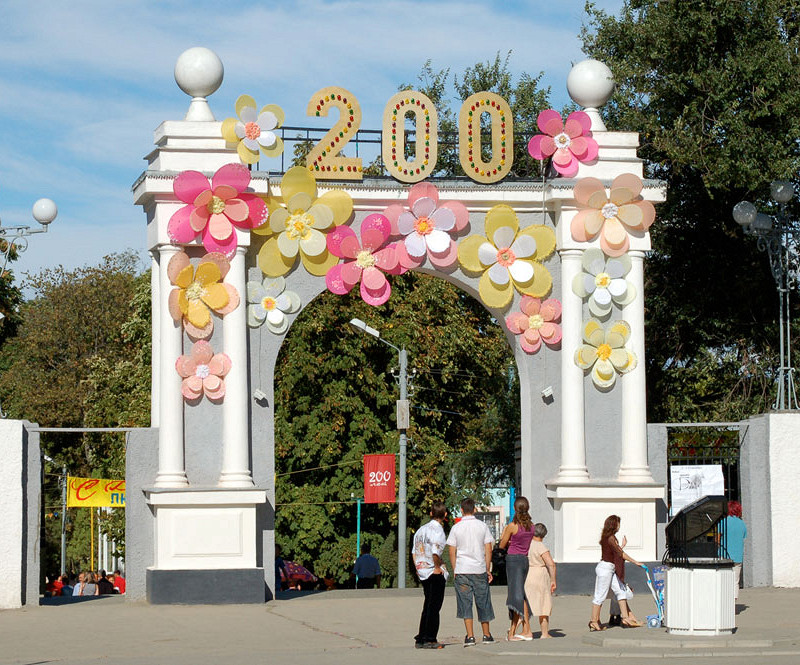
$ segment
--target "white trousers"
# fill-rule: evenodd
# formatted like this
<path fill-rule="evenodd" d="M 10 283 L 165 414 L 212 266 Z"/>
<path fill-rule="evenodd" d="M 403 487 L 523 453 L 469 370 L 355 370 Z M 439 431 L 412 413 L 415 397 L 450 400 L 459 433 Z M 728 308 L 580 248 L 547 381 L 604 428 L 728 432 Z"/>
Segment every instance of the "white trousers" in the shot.
<path fill-rule="evenodd" d="M 618 600 L 629 600 L 633 598 L 633 593 L 625 583 L 620 581 L 615 572 L 615 566 L 612 562 L 600 561 L 595 568 L 596 576 L 593 604 L 598 605 L 602 605 L 606 599 L 610 589 Z"/>

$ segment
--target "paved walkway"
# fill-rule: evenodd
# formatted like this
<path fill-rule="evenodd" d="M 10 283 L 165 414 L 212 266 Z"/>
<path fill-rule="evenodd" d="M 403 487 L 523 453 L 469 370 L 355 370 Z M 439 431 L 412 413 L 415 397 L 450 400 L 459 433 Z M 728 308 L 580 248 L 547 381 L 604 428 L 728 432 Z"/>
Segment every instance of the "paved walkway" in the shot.
<path fill-rule="evenodd" d="M 505 588 L 493 589 L 493 602 L 498 619 L 491 625 L 497 644 L 463 649 L 463 622 L 455 618 L 455 598 L 449 589 L 442 612 L 440 639 L 450 645 L 442 651 L 422 651 L 412 649 L 422 598 L 420 590 L 339 591 L 295 596 L 256 606 L 152 606 L 118 597 L 102 597 L 80 602 L 0 611 L 0 665 L 58 663 L 75 665 L 103 663 L 177 665 L 311 664 L 386 665 L 414 663 L 527 663 L 534 657 L 539 664 L 601 663 L 680 663 L 701 662 L 705 665 L 797 665 L 800 661 L 800 590 L 750 589 L 741 591 L 737 634 L 725 637 L 677 637 L 655 629 L 610 629 L 602 633 L 588 633 L 589 596 L 558 596 L 555 601 L 552 625 L 556 639 L 506 643 Z M 640 617 L 654 612 L 651 599 L 640 594 L 634 606 Z"/>

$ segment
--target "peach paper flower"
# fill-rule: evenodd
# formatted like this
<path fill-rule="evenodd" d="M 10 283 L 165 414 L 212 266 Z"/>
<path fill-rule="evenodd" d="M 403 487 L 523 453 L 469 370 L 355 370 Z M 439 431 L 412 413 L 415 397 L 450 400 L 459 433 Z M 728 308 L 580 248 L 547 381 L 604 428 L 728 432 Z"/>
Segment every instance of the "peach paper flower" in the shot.
<path fill-rule="evenodd" d="M 570 228 L 573 239 L 579 242 L 589 242 L 600 233 L 600 247 L 608 257 L 620 257 L 628 251 L 630 244 L 629 237 L 631 233 L 641 235 L 651 226 L 655 219 L 655 209 L 652 203 L 643 199 L 640 194 L 643 187 L 642 180 L 633 174 L 623 174 L 615 177 L 608 195 L 601 181 L 595 178 L 584 178 L 578 181 L 573 191 L 579 210 L 573 219 Z"/>
<path fill-rule="evenodd" d="M 552 156 L 552 163 L 557 172 L 564 177 L 573 177 L 578 173 L 578 162 L 588 163 L 596 159 L 598 155 L 598 146 L 596 141 L 591 135 L 591 119 L 584 111 L 571 112 L 563 124 L 560 113 L 552 109 L 547 109 L 538 114 L 537 125 L 543 133 L 533 136 L 528 144 L 528 152 L 534 159 L 543 160 Z"/>
<path fill-rule="evenodd" d="M 224 378 L 231 369 L 231 360 L 225 353 L 214 354 L 211 345 L 206 341 L 202 340 L 194 343 L 190 355 L 181 355 L 176 362 L 176 370 L 183 379 L 182 384 L 182 393 L 186 401 L 196 403 L 205 395 L 211 402 L 220 402 L 225 396 L 225 385 Z"/>

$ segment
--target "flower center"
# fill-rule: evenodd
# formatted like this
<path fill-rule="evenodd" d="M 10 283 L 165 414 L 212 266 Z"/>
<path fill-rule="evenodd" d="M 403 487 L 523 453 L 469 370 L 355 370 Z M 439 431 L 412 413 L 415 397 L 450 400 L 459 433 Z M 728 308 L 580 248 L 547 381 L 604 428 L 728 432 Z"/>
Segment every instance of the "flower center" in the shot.
<path fill-rule="evenodd" d="M 610 345 L 606 343 L 602 343 L 597 349 L 597 356 L 602 360 L 607 360 L 610 356 L 612 352 L 612 349 Z"/>
<path fill-rule="evenodd" d="M 226 207 L 225 202 L 223 199 L 215 195 L 214 194 L 209 202 L 208 201 L 207 208 L 208 212 L 214 214 L 222 213 Z"/>
<path fill-rule="evenodd" d="M 268 296 L 262 299 L 261 304 L 263 308 L 267 311 L 273 311 L 276 307 L 276 299 Z"/>
<path fill-rule="evenodd" d="M 609 219 L 617 216 L 618 212 L 618 207 L 614 204 L 609 202 L 602 207 L 601 212 L 604 218 Z"/>
<path fill-rule="evenodd" d="M 210 370 L 208 365 L 203 364 L 197 366 L 195 372 L 196 376 L 202 379 L 207 378 L 210 374 Z"/>
<path fill-rule="evenodd" d="M 376 260 L 372 253 L 367 250 L 361 250 L 358 254 L 356 260 L 357 265 L 363 269 L 375 266 Z"/>
<path fill-rule="evenodd" d="M 529 327 L 532 329 L 537 330 L 541 328 L 545 322 L 543 318 L 540 314 L 534 314 L 529 317 Z"/>
<path fill-rule="evenodd" d="M 196 281 L 194 281 L 186 288 L 185 293 L 187 299 L 191 301 L 195 301 L 201 299 L 205 295 L 206 291 L 202 284 Z"/>
<path fill-rule="evenodd" d="M 595 278 L 596 287 L 601 288 L 607 288 L 611 282 L 611 278 L 609 274 L 604 272 L 600 272 Z"/>
<path fill-rule="evenodd" d="M 497 262 L 502 266 L 507 267 L 513 264 L 516 259 L 514 252 L 509 248 L 500 248 L 497 253 Z"/>
<path fill-rule="evenodd" d="M 287 218 L 286 225 L 286 230 L 289 237 L 294 239 L 299 238 L 305 239 L 309 234 L 314 221 L 313 217 L 305 211 L 301 211 L 294 214 Z"/>
<path fill-rule="evenodd" d="M 553 138 L 557 148 L 562 149 L 568 148 L 571 144 L 571 140 L 569 136 L 564 131 Z"/>
<path fill-rule="evenodd" d="M 416 219 L 415 224 L 415 231 L 419 234 L 423 236 L 429 234 L 434 230 L 434 226 L 433 222 L 430 218 L 422 216 Z"/>
<path fill-rule="evenodd" d="M 261 134 L 261 129 L 256 122 L 249 122 L 245 124 L 245 134 L 246 138 L 254 140 L 258 138 Z"/>

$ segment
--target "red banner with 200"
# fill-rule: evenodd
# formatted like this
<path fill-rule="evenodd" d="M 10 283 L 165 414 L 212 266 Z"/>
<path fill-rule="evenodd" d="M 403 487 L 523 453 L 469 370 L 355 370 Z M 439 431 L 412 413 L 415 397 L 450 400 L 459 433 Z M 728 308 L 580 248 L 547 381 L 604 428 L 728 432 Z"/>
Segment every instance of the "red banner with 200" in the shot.
<path fill-rule="evenodd" d="M 364 455 L 364 503 L 395 503 L 395 454 L 380 454 L 378 455 Z"/>

